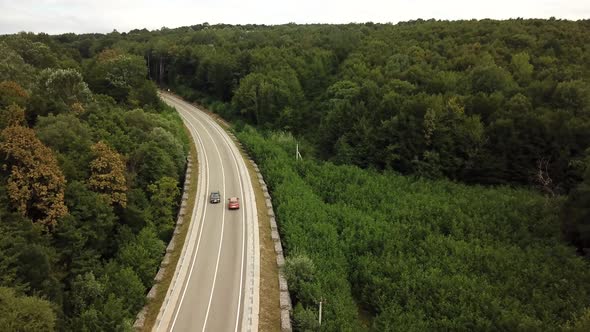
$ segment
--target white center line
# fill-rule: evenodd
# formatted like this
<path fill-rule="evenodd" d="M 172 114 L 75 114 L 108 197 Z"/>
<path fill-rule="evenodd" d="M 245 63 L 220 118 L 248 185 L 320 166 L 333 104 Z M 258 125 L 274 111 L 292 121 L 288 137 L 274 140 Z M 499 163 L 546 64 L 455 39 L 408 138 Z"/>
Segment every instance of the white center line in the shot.
<path fill-rule="evenodd" d="M 239 291 L 238 306 L 236 312 L 236 323 L 234 331 L 237 332 L 239 324 L 239 317 L 241 312 L 240 308 L 241 308 L 242 291 L 244 264 L 244 255 L 245 253 L 244 246 L 246 242 L 245 238 L 246 236 L 246 229 L 245 206 L 242 210 L 242 245 L 240 246 L 241 250 L 241 259 Z M 232 146 L 230 142 L 228 142 L 229 139 L 223 130 L 213 121 L 209 120 L 212 126 L 222 137 L 224 141 L 230 150 L 234 164 L 239 174 L 240 168 L 238 165 L 238 159 Z M 243 177 L 239 175 L 239 179 L 240 191 L 245 202 L 245 197 L 242 183 Z"/>
<path fill-rule="evenodd" d="M 217 256 L 215 269 L 214 276 L 207 308 L 204 322 L 202 331 L 205 331 L 209 315 L 214 292 L 218 273 L 221 251 L 223 244 L 223 240 L 226 208 L 224 206 L 222 217 L 222 225 Z M 224 195 L 226 190 L 225 172 L 223 164 L 223 160 L 219 149 L 216 143 L 213 143 L 214 147 L 216 151 L 220 161 L 221 170 L 222 174 L 223 191 Z M 192 118 L 198 121 L 201 126 L 213 142 L 215 142 L 213 136 L 203 123 L 197 119 L 193 113 L 187 110 L 185 110 Z"/>
<path fill-rule="evenodd" d="M 188 119 L 190 117 L 194 119 L 198 123 L 213 142 L 214 147 L 221 162 L 223 188 L 224 194 L 226 189 L 225 180 L 225 174 L 220 151 L 209 129 L 203 124 L 206 123 L 222 137 L 223 141 L 228 148 L 237 171 L 241 195 L 244 197 L 243 178 L 243 171 L 238 164 L 238 158 L 234 149 L 226 133 L 220 128 L 218 124 L 203 114 L 192 112 L 189 107 L 184 105 L 185 102 L 172 97 L 171 98 L 177 106 L 181 115 L 190 126 L 196 134 L 200 137 L 196 129 Z M 237 304 L 236 317 L 236 323 L 234 331 L 238 330 L 240 320 L 243 285 L 244 257 L 245 253 L 244 246 L 246 242 L 246 230 L 245 226 L 246 220 L 245 214 L 246 206 L 242 207 L 242 233 L 241 258 L 239 293 Z M 218 271 L 221 251 L 223 240 L 225 217 L 225 207 L 222 217 L 222 226 L 214 277 L 202 331 L 206 330 L 207 323 L 208 319 L 215 287 Z M 186 284 L 179 306 L 173 321 L 172 330 L 179 314 L 195 263 L 197 255 L 195 252 Z M 197 244 L 197 254 L 202 233 L 201 227 Z M 209 186 L 209 179 L 207 179 L 207 193 Z M 246 165 L 239 164 L 243 169 Z M 204 147 L 202 140 L 199 144 Z M 203 214 L 203 223 L 205 218 L 205 214 Z"/>

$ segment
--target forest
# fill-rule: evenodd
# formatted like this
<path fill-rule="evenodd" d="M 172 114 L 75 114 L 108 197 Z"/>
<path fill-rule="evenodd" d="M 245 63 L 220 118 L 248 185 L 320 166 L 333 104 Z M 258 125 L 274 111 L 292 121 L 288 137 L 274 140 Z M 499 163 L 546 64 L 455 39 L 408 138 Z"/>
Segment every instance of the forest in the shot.
<path fill-rule="evenodd" d="M 590 155 L 590 20 L 569 21 L 552 18 L 548 20 L 529 19 L 452 21 L 420 20 L 390 24 L 373 23 L 338 25 L 210 25 L 206 23 L 174 29 L 117 31 L 104 35 L 59 35 L 55 40 L 80 58 L 92 57 L 105 49 L 115 49 L 143 57 L 147 63 L 149 79 L 189 100 L 198 102 L 241 127 L 250 124 L 262 130 L 286 130 L 296 137 L 306 156 L 335 163 L 432 179 L 447 179 L 468 184 L 499 185 L 533 188 L 550 197 L 569 196 L 561 214 L 562 234 L 582 252 L 590 246 L 590 191 L 588 184 Z"/>
<path fill-rule="evenodd" d="M 146 58 L 151 79 L 190 100 L 198 102 L 233 122 L 241 140 L 259 164 L 269 183 L 287 256 L 286 270 L 295 306 L 293 317 L 296 330 L 350 331 L 503 330 L 584 330 L 590 328 L 587 278 L 589 271 L 587 261 L 579 256 L 590 244 L 590 85 L 590 21 L 518 20 L 502 21 L 417 21 L 395 24 L 236 26 L 203 24 L 175 29 L 135 30 L 123 35 L 114 32 L 98 42 Z M 299 143 L 305 162 L 294 164 L 294 139 Z M 324 300 L 324 325 L 317 326 L 318 301 Z M 91 44 L 92 36 L 85 40 L 71 40 L 72 48 Z M 267 134 L 260 136 L 250 125 Z"/>
<path fill-rule="evenodd" d="M 403 176 L 396 173 L 361 169 L 355 166 L 310 160 L 296 161 L 292 155 L 297 141 L 290 134 L 279 132 L 262 135 L 248 125 L 238 135 L 263 171 L 272 195 L 287 257 L 285 270 L 294 304 L 293 320 L 296 330 L 303 331 L 584 331 L 590 327 L 590 270 L 586 259 L 575 255 L 575 249 L 562 240 L 559 227 L 559 201 L 549 200 L 533 190 L 502 187 L 492 188 L 459 184 L 446 180 L 434 180 Z M 323 299 L 323 324 L 318 326 L 318 302 Z"/>
<path fill-rule="evenodd" d="M 24 305 L 1 306 L 0 325 L 20 327 L 23 316 L 35 315 L 29 330 L 126 330 L 142 304 L 170 233 L 188 142 L 177 115 L 158 101 L 155 86 L 166 88 L 230 120 L 239 138 L 260 167 L 270 188 L 287 259 L 285 270 L 294 304 L 293 321 L 299 331 L 561 330 L 590 331 L 590 271 L 586 255 L 590 241 L 590 21 L 550 20 L 409 21 L 395 24 L 297 25 L 212 25 L 205 23 L 181 28 L 77 35 L 20 34 L 0 37 L 0 271 L 0 299 Z M 318 301 L 325 303 L 322 327 L 317 325 Z M 294 161 L 295 144 L 299 145 L 304 161 Z"/>
<path fill-rule="evenodd" d="M 106 49 L 87 59 L 82 59 L 48 35 L 23 34 L 0 37 L 0 326 L 3 331 L 130 331 L 137 313 L 144 304 L 147 291 L 151 286 L 173 229 L 188 147 L 188 138 L 178 115 L 159 101 L 155 84 L 147 79 L 147 65 L 142 57 Z"/>
<path fill-rule="evenodd" d="M 311 155 L 340 164 L 352 164 L 365 168 L 385 169 L 432 178 L 444 177 L 468 183 L 538 185 L 535 175 L 540 168 L 552 177 L 552 185 L 545 188 L 556 194 L 566 193 L 581 180 L 583 171 L 578 164 L 588 156 L 590 98 L 588 78 L 590 73 L 590 21 L 531 20 L 443 22 L 445 21 L 419 21 L 391 24 L 233 26 L 204 24 L 175 29 L 133 30 L 124 34 L 61 36 L 56 38 L 83 56 L 90 56 L 106 47 L 119 49 L 144 57 L 148 63 L 152 79 L 189 99 L 201 102 L 224 116 L 265 128 L 289 131 L 308 144 Z"/>

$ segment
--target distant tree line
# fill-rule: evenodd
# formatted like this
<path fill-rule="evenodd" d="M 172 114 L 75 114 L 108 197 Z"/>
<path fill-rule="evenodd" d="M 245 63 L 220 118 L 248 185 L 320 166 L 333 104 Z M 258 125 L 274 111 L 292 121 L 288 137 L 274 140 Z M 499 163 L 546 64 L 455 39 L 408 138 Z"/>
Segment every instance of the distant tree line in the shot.
<path fill-rule="evenodd" d="M 497 184 L 504 183 L 537 185 L 538 161 L 545 160 L 556 191 L 566 193 L 581 180 L 583 171 L 572 165 L 586 157 L 589 144 L 590 85 L 587 78 L 590 73 L 589 21 L 531 20 L 445 22 L 420 20 L 396 25 L 380 24 L 255 26 L 200 25 L 155 31 L 134 30 L 126 34 L 59 36 L 58 40 L 72 47 L 72 52 L 90 55 L 112 48 L 143 56 L 149 64 L 149 76 L 159 84 L 171 87 L 185 96 L 211 104 L 216 101 L 214 109 L 226 116 L 242 119 L 262 127 L 289 130 L 313 146 L 317 155 L 335 162 L 435 177 L 446 177 L 467 182 Z"/>

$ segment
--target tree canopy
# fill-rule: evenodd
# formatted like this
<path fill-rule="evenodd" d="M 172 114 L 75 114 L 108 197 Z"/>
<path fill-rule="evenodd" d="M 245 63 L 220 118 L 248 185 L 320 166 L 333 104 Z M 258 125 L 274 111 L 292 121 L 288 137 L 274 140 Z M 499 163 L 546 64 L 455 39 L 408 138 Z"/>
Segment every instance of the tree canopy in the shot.
<path fill-rule="evenodd" d="M 125 34 L 75 38 L 61 45 L 81 54 L 86 53 L 87 38 L 94 38 L 95 52 L 103 54 L 88 67 L 90 72 L 103 61 L 114 61 L 127 51 L 147 60 L 149 77 L 189 99 L 199 101 L 225 117 L 263 127 L 290 131 L 313 147 L 314 156 L 338 163 L 438 178 L 444 177 L 468 183 L 503 184 L 534 186 L 538 162 L 545 160 L 556 192 L 566 194 L 582 179 L 570 165 L 584 159 L 583 152 L 590 146 L 589 51 L 588 21 L 542 20 L 516 20 L 413 21 L 396 24 L 298 25 L 202 25 L 153 31 L 135 30 Z"/>
<path fill-rule="evenodd" d="M 271 192 L 286 259 L 284 270 L 294 304 L 293 321 L 297 330 L 346 331 L 383 331 L 580 330 L 587 326 L 590 288 L 586 281 L 590 273 L 587 259 L 575 255 L 575 249 L 562 240 L 559 230 L 559 207 L 564 199 L 549 200 L 535 190 L 498 187 L 469 186 L 445 180 L 431 180 L 361 169 L 351 165 L 336 165 L 307 158 L 297 161 L 291 156 L 297 142 L 290 134 L 273 132 L 263 135 L 248 126 L 236 135 L 257 161 Z M 575 222 L 569 228 L 571 236 L 587 242 L 588 190 L 583 186 L 571 200 L 579 209 L 572 211 Z M 322 326 L 317 326 L 318 304 L 323 300 Z M 587 205 L 577 204 L 580 199 Z"/>
<path fill-rule="evenodd" d="M 127 330 L 143 301 L 171 233 L 188 142 L 179 116 L 159 101 L 156 84 L 202 104 L 231 121 L 268 180 L 287 257 L 286 273 L 293 288 L 295 329 L 303 330 L 583 330 L 588 324 L 588 263 L 563 241 L 564 236 L 582 255 L 589 246 L 590 50 L 589 20 L 511 20 L 454 21 L 418 20 L 395 24 L 227 25 L 199 24 L 175 29 L 133 30 L 127 33 L 50 35 L 25 33 L 0 37 L 0 260 L 2 294 L 11 301 L 33 298 L 40 314 L 61 330 Z M 326 298 L 323 326 L 316 325 L 317 301 Z M 305 162 L 294 163 L 293 148 L 298 142 Z M 49 314 L 44 301 L 50 301 L 54 316 Z"/>
<path fill-rule="evenodd" d="M 0 37 L 0 269 L 0 327 L 4 331 L 129 331 L 137 314 L 145 303 L 145 296 L 152 283 L 174 224 L 180 182 L 185 166 L 188 139 L 179 116 L 159 101 L 154 84 L 146 78 L 147 65 L 142 57 L 119 51 L 87 51 L 94 56 L 87 61 L 64 45 L 57 36 L 22 33 Z M 140 161 L 150 158 L 150 167 L 144 167 Z M 153 158 L 147 152 L 155 151 L 159 154 Z"/>
<path fill-rule="evenodd" d="M 66 181 L 51 150 L 42 144 L 32 129 L 20 126 L 11 126 L 0 131 L 0 151 L 4 154 L 6 163 L 3 168 L 10 169 L 7 185 L 8 195 L 17 211 L 23 215 L 48 227 L 54 227 L 60 218 L 67 214 L 67 208 L 64 203 L 64 192 Z"/>

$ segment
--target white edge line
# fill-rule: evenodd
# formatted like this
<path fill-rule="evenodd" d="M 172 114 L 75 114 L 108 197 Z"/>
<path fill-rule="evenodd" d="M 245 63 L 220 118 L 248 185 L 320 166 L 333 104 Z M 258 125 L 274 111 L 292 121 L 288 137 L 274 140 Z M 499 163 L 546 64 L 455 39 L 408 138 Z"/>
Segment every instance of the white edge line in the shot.
<path fill-rule="evenodd" d="M 204 205 L 203 211 L 197 244 L 196 250 L 190 265 L 189 270 L 189 274 L 183 285 L 184 286 L 182 295 L 180 301 L 178 304 L 178 310 L 177 310 L 171 325 L 170 330 L 171 332 L 173 330 L 182 304 L 188 288 L 188 284 L 190 280 L 199 249 L 202 233 L 204 226 L 205 219 L 207 207 L 206 202 Z M 209 189 L 209 175 L 208 158 L 203 144 L 202 139 L 195 127 L 188 121 L 187 122 L 188 124 L 193 130 L 198 137 L 199 143 L 202 147 L 206 169 L 207 176 L 206 177 L 206 188 L 205 193 L 207 193 Z M 192 212 L 196 214 L 196 209 Z M 179 114 L 181 113 L 179 109 Z"/>

